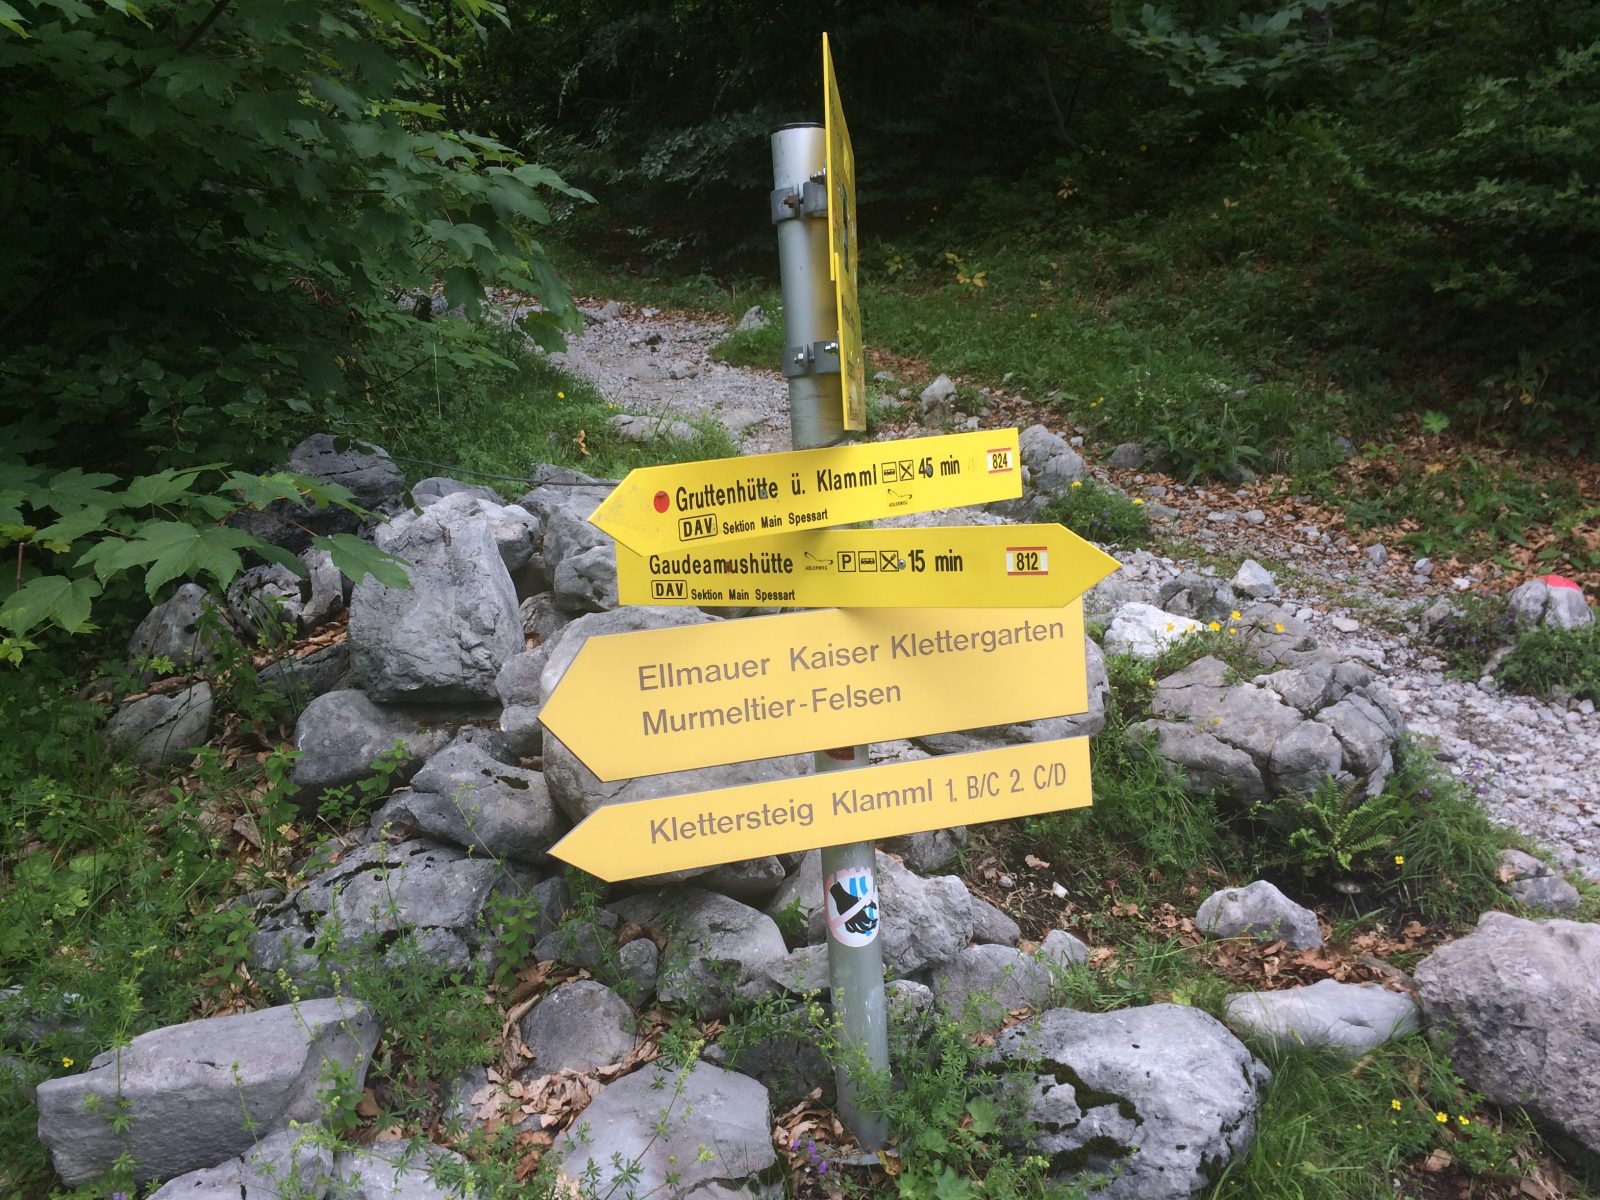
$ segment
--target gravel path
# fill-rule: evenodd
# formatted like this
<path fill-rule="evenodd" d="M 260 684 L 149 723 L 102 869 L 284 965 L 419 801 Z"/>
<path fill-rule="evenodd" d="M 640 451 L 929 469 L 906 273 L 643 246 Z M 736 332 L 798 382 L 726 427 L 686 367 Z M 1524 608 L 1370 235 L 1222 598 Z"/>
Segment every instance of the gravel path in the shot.
<path fill-rule="evenodd" d="M 1253 556 L 1274 571 L 1283 594 L 1279 601 L 1310 623 L 1324 643 L 1369 664 L 1386 681 L 1412 732 L 1432 745 L 1441 761 L 1480 795 L 1492 818 L 1545 845 L 1563 867 L 1600 878 L 1600 726 L 1593 704 L 1551 703 L 1500 694 L 1492 685 L 1444 678 L 1443 664 L 1421 640 L 1421 610 L 1436 597 L 1479 586 L 1486 572 L 1422 575 L 1397 554 L 1380 563 L 1369 548 L 1323 528 L 1328 515 L 1309 504 L 1271 502 L 1268 483 L 1238 489 L 1190 488 L 1160 476 L 1098 467 L 1095 446 L 1084 450 L 1099 475 L 1171 512 L 1166 518 L 1185 555 L 1123 554 L 1122 578 L 1152 592 L 1182 569 L 1213 571 L 1215 565 Z M 729 327 L 679 314 L 612 304 L 586 306 L 590 326 L 554 361 L 589 380 L 622 411 L 667 420 L 708 417 L 724 423 L 743 454 L 765 453 L 789 449 L 787 388 L 780 374 L 726 366 L 710 359 L 709 350 Z M 1065 436 L 1071 432 L 1047 411 L 997 394 L 982 424 L 998 428 L 1041 420 Z M 880 437 L 917 436 L 931 431 L 905 428 L 882 431 Z"/>

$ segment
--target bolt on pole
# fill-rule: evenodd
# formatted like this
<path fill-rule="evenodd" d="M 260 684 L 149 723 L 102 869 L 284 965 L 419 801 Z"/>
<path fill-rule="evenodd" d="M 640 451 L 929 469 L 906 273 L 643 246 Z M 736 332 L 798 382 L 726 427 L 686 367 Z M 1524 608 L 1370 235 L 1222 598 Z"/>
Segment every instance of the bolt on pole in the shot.
<path fill-rule="evenodd" d="M 781 367 L 788 381 L 793 450 L 811 449 L 835 444 L 844 437 L 844 408 L 838 349 L 838 316 L 829 265 L 825 130 L 822 124 L 792 124 L 776 129 L 771 140 L 773 168 L 772 217 L 777 230 L 785 348 Z M 884 975 L 874 844 L 869 841 L 822 849 L 823 911 L 827 915 L 829 978 L 835 1016 L 842 1030 L 844 1062 L 835 1070 L 841 1117 L 864 1150 L 875 1150 L 886 1142 L 887 1124 L 881 1115 L 863 1111 L 857 1074 L 863 1067 L 883 1077 L 889 1066 Z M 820 773 L 868 765 L 866 745 L 816 753 L 815 770 Z"/>

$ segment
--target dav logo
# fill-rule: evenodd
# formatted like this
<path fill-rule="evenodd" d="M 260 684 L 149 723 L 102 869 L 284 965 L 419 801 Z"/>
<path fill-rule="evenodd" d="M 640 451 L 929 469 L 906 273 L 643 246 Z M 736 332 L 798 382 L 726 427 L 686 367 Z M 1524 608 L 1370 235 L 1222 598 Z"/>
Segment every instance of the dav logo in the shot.
<path fill-rule="evenodd" d="M 717 531 L 717 520 L 714 514 L 707 513 L 679 519 L 679 536 L 681 541 L 698 540 L 714 536 Z"/>
<path fill-rule="evenodd" d="M 658 579 L 652 581 L 652 594 L 654 599 L 687 599 L 687 581 L 680 579 Z"/>

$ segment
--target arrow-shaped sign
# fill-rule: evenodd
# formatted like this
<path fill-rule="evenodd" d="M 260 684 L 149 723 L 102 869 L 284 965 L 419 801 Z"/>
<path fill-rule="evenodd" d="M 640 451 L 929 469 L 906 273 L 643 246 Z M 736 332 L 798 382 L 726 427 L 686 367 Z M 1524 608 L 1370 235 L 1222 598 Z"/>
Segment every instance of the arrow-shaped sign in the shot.
<path fill-rule="evenodd" d="M 618 544 L 617 555 L 620 601 L 625 604 L 688 605 L 750 605 L 806 608 L 833 607 L 1052 607 L 1069 603 L 1119 567 L 1116 560 L 1058 523 L 881 530 L 829 530 L 764 538 L 721 548 L 687 548 L 640 555 Z"/>
<path fill-rule="evenodd" d="M 897 515 L 960 507 L 1020 496 L 1022 484 L 1017 430 L 1011 429 L 711 460 L 633 470 L 590 517 L 591 522 L 634 551 L 648 553 L 858 523 Z"/>
<path fill-rule="evenodd" d="M 1079 713 L 1087 708 L 1081 601 L 1062 608 L 1030 609 L 832 609 L 593 637 L 584 642 L 540 713 L 542 723 L 602 780 L 609 781 L 847 745 Z"/>
<path fill-rule="evenodd" d="M 610 805 L 597 809 L 551 849 L 552 855 L 603 879 L 614 881 L 853 842 L 1086 806 L 1091 802 L 1088 738 L 1073 738 L 783 780 L 735 788 Z"/>

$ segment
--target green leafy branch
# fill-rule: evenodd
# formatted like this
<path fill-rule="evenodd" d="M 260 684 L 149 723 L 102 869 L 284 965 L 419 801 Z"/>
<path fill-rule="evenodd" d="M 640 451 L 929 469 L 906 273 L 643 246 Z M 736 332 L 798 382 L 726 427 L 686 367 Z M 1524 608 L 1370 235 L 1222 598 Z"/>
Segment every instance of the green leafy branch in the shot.
<path fill-rule="evenodd" d="M 49 473 L 36 465 L 0 461 L 0 552 L 10 551 L 15 563 L 14 583 L 0 605 L 0 660 L 18 664 L 50 628 L 74 635 L 94 631 L 93 603 L 115 584 L 137 577 L 149 599 L 172 580 L 191 577 L 224 589 L 244 568 L 245 553 L 282 565 L 304 578 L 307 570 L 295 555 L 227 523 L 242 510 L 268 511 L 294 524 L 294 514 L 335 506 L 361 516 L 367 515 L 344 486 L 290 472 L 254 475 L 213 464 L 166 470 L 136 477 L 123 485 L 116 475 L 73 468 Z M 370 575 L 389 586 L 408 587 L 407 563 L 348 533 L 325 536 L 312 533 L 312 545 L 328 552 L 337 568 L 358 582 Z M 222 475 L 209 491 L 201 487 L 208 475 Z"/>

